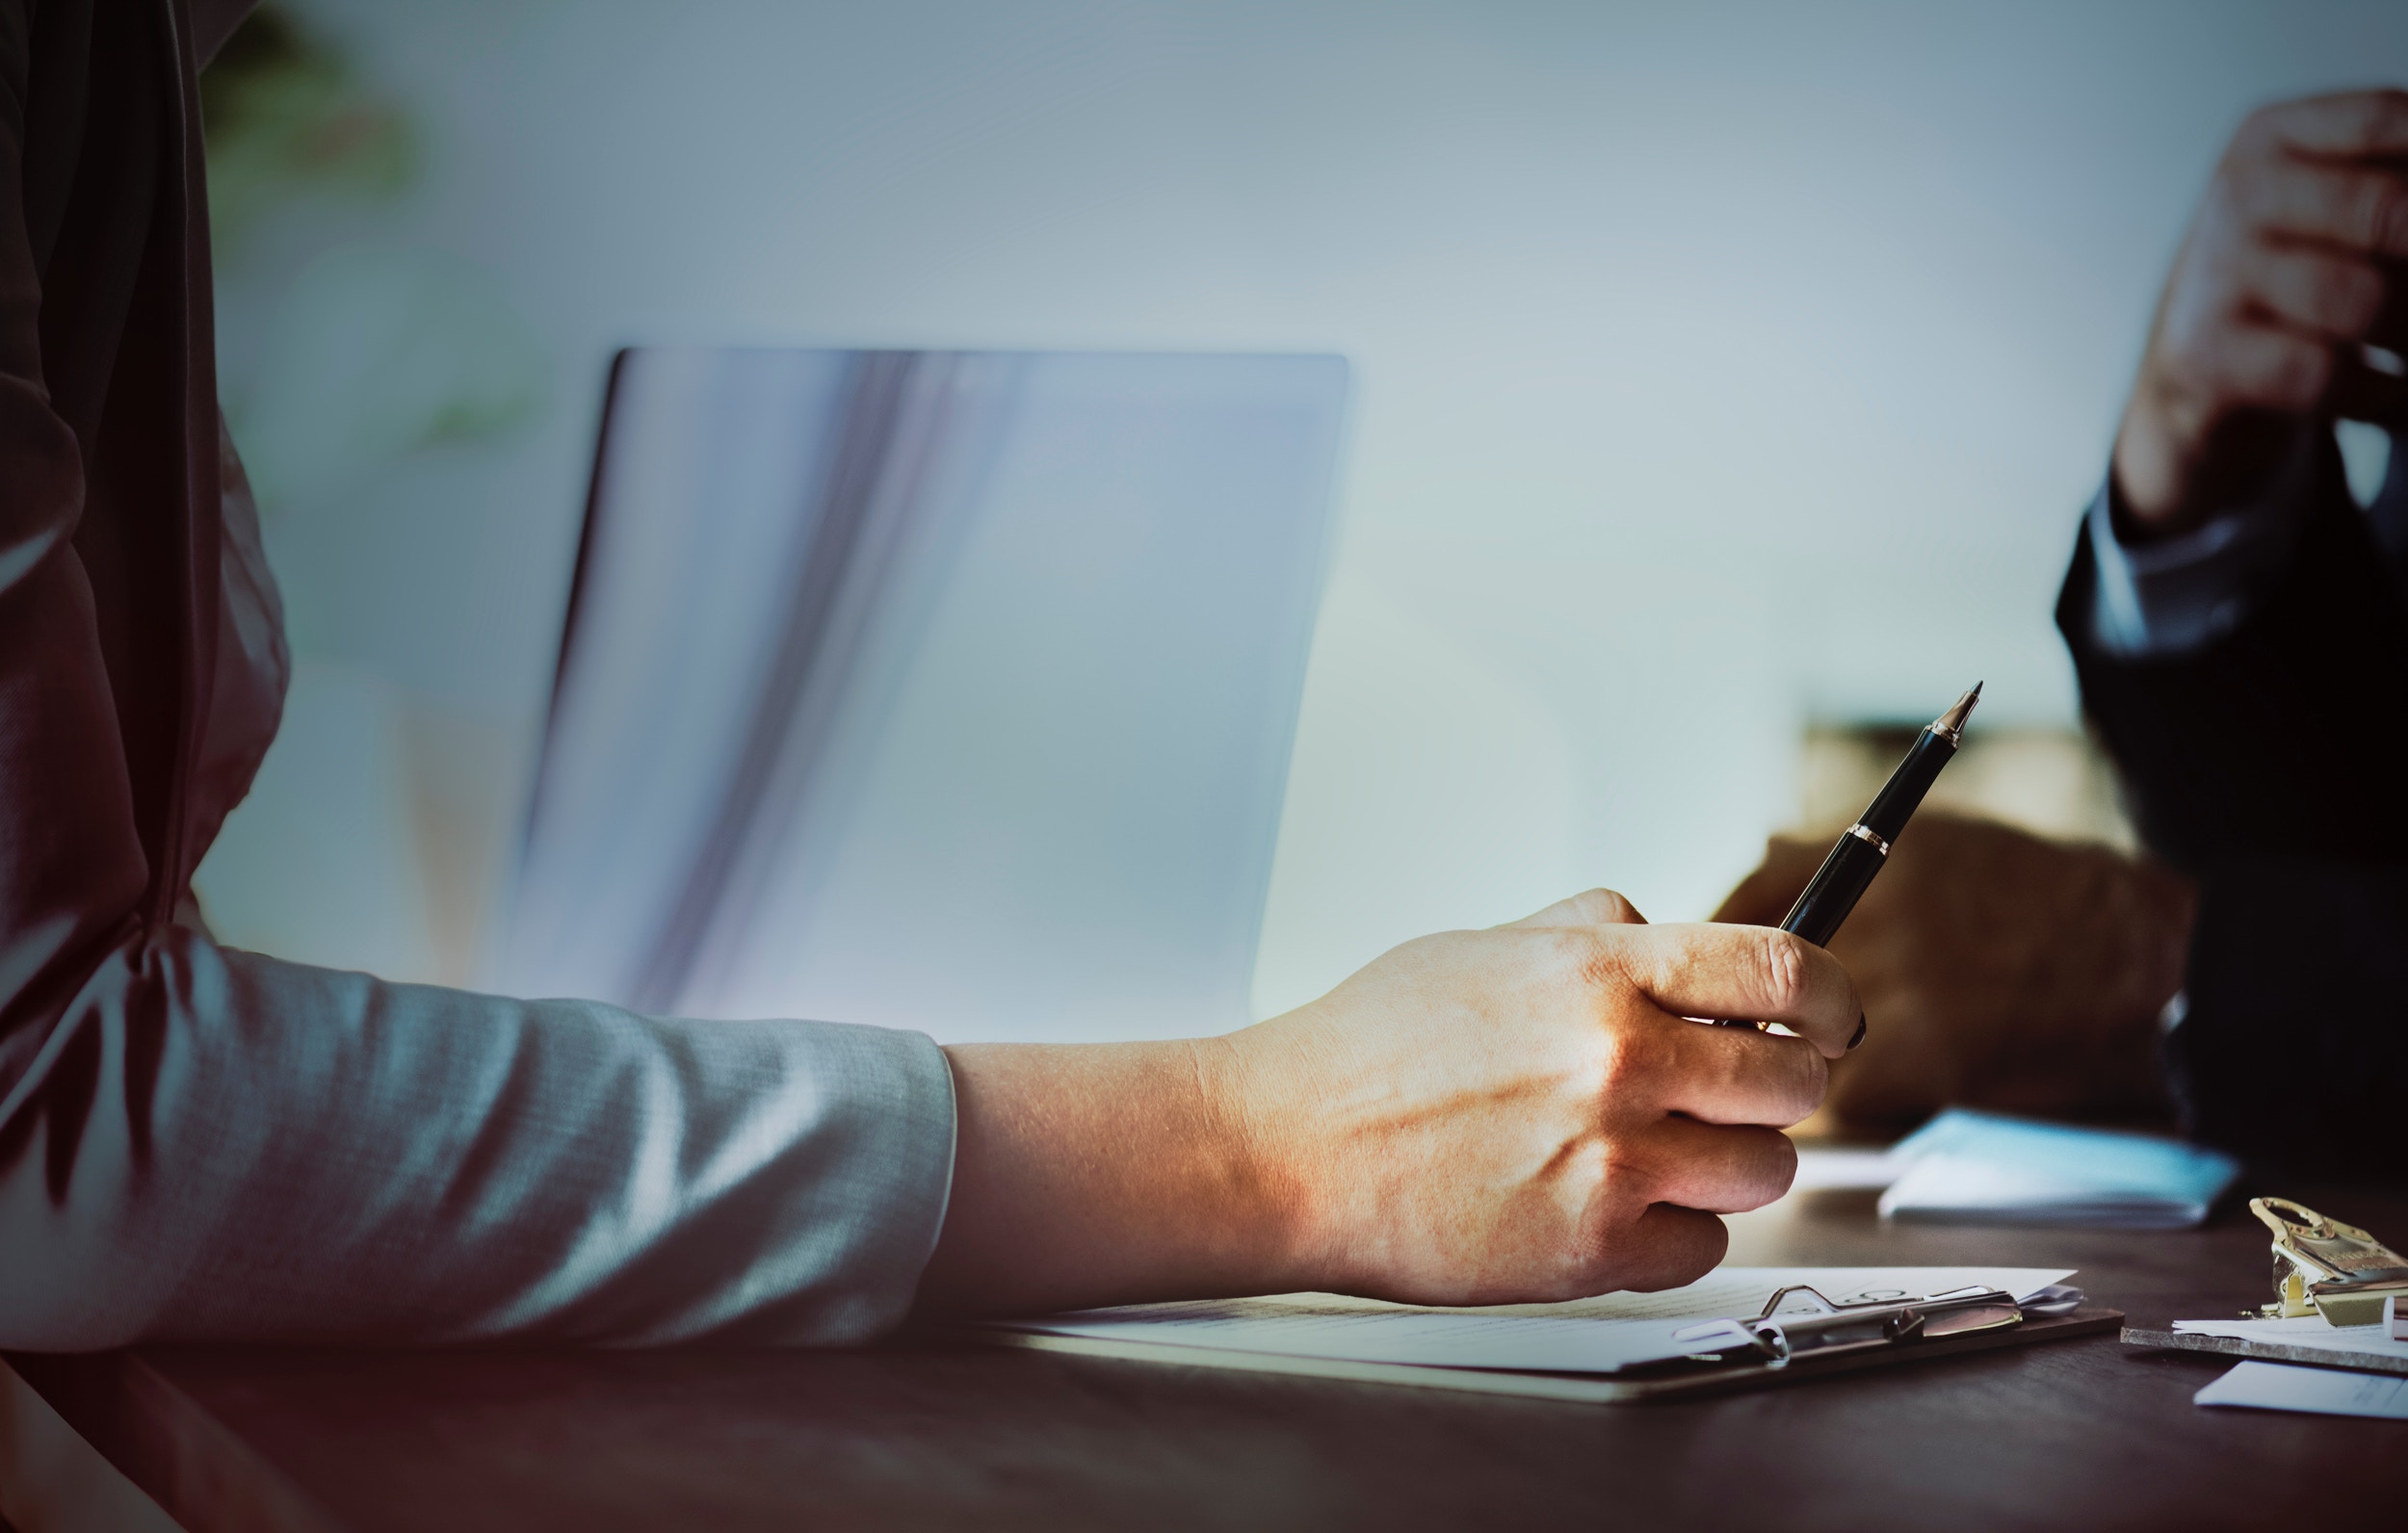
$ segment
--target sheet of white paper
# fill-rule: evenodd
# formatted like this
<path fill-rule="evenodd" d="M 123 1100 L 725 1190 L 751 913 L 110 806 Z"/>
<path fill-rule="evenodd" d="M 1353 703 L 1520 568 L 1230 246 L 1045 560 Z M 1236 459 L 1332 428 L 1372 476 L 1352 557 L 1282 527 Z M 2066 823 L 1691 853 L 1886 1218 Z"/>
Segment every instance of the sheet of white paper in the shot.
<path fill-rule="evenodd" d="M 2195 1393 L 2194 1402 L 2202 1406 L 2241 1407 L 2312 1413 L 2408 1419 L 2408 1378 L 2247 1360 Z"/>
<path fill-rule="evenodd" d="M 2393 1338 L 2381 1323 L 2349 1327 L 2334 1327 L 2317 1315 L 2282 1319 L 2176 1320 L 2172 1327 L 2176 1332 L 2240 1338 L 2340 1353 L 2376 1354 L 2408 1359 L 2408 1340 Z"/>
<path fill-rule="evenodd" d="M 1902 1175 L 1910 1162 L 1880 1149 L 1800 1147 L 1797 1153 L 1797 1166 L 1791 1192 L 1886 1189 Z"/>
<path fill-rule="evenodd" d="M 1636 1361 L 1720 1350 L 1710 1335 L 1674 1337 L 1705 1322 L 1756 1315 L 1776 1290 L 1807 1284 L 1837 1304 L 1922 1297 L 1976 1286 L 2002 1288 L 2021 1297 L 2069 1277 L 2069 1269 L 1988 1267 L 1725 1267 L 1688 1286 L 1652 1294 L 1617 1293 L 1565 1303 L 1456 1309 L 1415 1307 L 1324 1294 L 1291 1294 L 1262 1298 L 1126 1307 L 1010 1322 L 1009 1329 L 1093 1339 L 1191 1346 L 1353 1362 L 1564 1372 L 1611 1372 Z"/>

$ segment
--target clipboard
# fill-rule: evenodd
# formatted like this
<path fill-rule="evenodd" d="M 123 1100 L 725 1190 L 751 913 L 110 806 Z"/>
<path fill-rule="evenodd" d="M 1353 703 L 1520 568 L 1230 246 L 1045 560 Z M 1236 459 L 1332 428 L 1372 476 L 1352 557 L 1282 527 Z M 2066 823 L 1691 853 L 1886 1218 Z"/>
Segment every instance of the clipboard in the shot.
<path fill-rule="evenodd" d="M 1812 1289 L 1793 1286 L 1778 1291 L 1756 1318 L 1697 1326 L 1699 1344 L 1720 1350 L 1609 1374 L 1497 1369 L 1356 1361 L 1119 1338 L 1102 1339 L 984 1325 L 961 1330 L 985 1344 L 1088 1357 L 1601 1404 L 1635 1404 L 1783 1387 L 1866 1369 L 2111 1332 L 2120 1328 L 2124 1312 L 2057 1297 L 2046 1303 L 2021 1305 L 2001 1290 L 1956 1293 L 1893 1303 L 1836 1306 Z M 1804 1294 L 1818 1306 L 1810 1311 L 1783 1310 Z"/>

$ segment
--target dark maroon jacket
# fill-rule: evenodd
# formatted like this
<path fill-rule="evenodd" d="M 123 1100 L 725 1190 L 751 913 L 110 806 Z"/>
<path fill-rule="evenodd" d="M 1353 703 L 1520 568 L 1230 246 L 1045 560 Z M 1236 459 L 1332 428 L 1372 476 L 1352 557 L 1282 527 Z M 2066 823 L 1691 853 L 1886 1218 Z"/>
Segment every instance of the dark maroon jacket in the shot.
<path fill-rule="evenodd" d="M 0 1348 L 69 1349 L 160 1338 L 442 1339 L 508 1335 L 645 1341 L 709 1335 L 824 1341 L 866 1337 L 903 1314 L 941 1219 L 951 1166 L 953 1099 L 943 1055 L 921 1036 L 792 1021 L 733 1026 L 648 1019 L 588 1002 L 521 1002 L 313 969 L 219 948 L 188 918 L 190 875 L 273 739 L 287 667 L 278 614 L 247 489 L 218 418 L 196 69 L 242 15 L 241 0 L 0 0 Z"/>

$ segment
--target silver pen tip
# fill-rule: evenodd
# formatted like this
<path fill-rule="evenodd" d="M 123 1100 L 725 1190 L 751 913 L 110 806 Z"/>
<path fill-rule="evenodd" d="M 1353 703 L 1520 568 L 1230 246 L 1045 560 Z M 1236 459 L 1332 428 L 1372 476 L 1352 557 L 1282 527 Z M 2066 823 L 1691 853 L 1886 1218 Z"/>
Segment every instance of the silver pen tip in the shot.
<path fill-rule="evenodd" d="M 1982 682 L 1978 682 L 1965 693 L 1930 726 L 1932 733 L 1950 740 L 1951 743 L 1959 743 L 1965 724 L 1976 706 L 1982 690 Z"/>

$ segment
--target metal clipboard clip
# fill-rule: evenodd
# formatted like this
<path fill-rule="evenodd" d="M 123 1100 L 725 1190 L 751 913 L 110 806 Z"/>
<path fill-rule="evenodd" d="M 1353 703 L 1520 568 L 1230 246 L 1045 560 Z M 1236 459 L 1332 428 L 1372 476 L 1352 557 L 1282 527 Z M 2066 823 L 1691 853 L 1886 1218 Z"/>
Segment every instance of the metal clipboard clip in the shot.
<path fill-rule="evenodd" d="M 2265 1317 L 2300 1317 L 2316 1312 L 2336 1327 L 2384 1323 L 2386 1299 L 2396 1294 L 2408 1298 L 2408 1260 L 2376 1240 L 2367 1231 L 2339 1222 L 2286 1198 L 2255 1198 L 2249 1209 L 2273 1232 L 2275 1300 L 2259 1312 Z"/>
<path fill-rule="evenodd" d="M 1975 1286 L 1927 1297 L 1836 1305 L 1811 1286 L 1797 1285 L 1778 1289 L 1754 1318 L 1712 1322 L 1674 1333 L 1675 1340 L 1698 1342 L 1700 1353 L 1718 1343 L 1733 1350 L 1752 1349 L 1767 1367 L 1781 1368 L 1793 1362 L 2018 1325 L 2028 1314 L 2067 1313 L 2082 1301 L 2079 1290 L 2060 1287 L 2041 1290 L 2024 1305 L 2003 1290 Z"/>

